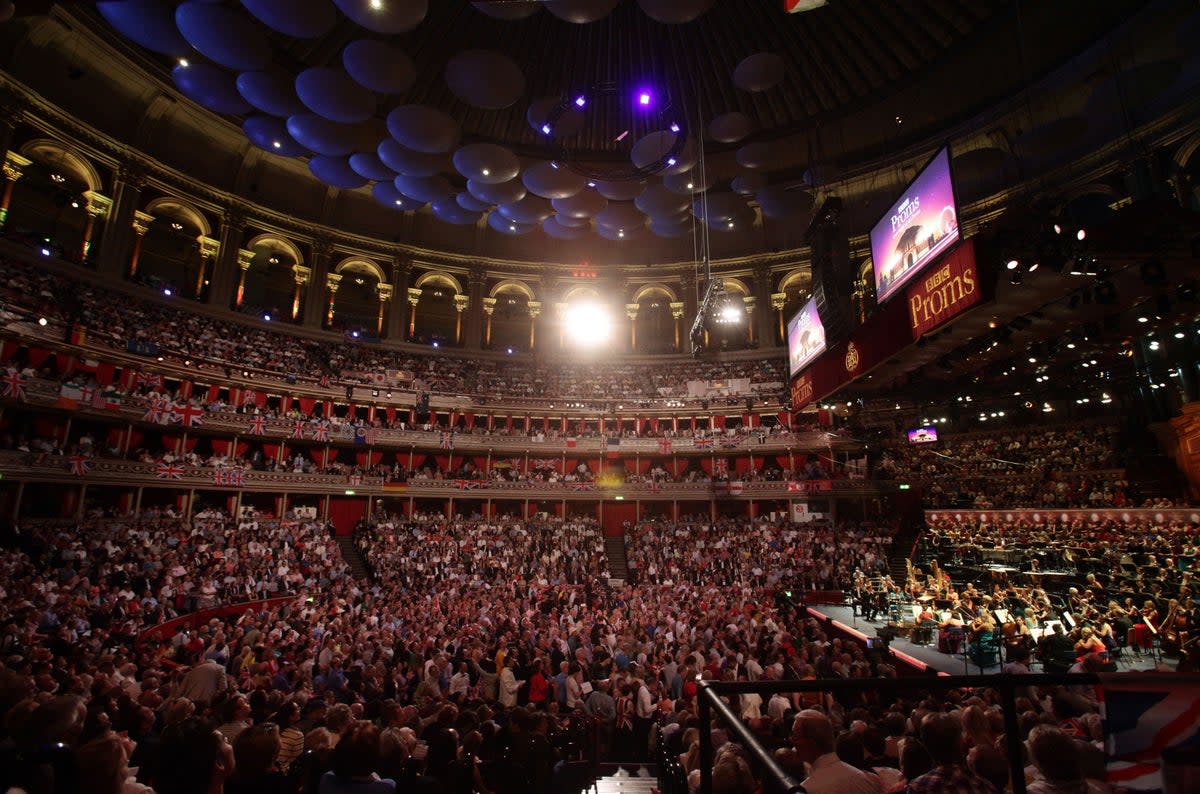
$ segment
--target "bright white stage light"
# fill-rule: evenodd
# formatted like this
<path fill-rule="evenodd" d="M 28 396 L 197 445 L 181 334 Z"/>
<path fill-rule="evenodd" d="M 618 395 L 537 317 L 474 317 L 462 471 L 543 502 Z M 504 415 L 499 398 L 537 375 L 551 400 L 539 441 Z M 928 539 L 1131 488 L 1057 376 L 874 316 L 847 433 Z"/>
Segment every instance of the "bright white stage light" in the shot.
<path fill-rule="evenodd" d="M 612 332 L 612 319 L 603 308 L 594 304 L 586 303 L 570 306 L 564 318 L 567 334 L 577 344 L 587 346 L 598 346 L 608 342 Z"/>

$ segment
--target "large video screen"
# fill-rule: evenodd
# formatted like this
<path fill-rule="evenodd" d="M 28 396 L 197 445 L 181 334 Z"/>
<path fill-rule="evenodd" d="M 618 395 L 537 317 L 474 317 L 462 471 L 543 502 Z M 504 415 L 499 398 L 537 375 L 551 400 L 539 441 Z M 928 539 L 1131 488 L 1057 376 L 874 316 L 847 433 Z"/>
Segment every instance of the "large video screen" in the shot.
<path fill-rule="evenodd" d="M 956 201 L 950 166 L 949 148 L 943 148 L 917 176 L 896 202 L 873 228 L 870 235 L 877 303 L 883 303 L 941 254 L 954 245 L 960 239 Z"/>
<path fill-rule="evenodd" d="M 938 441 L 938 432 L 936 426 L 926 426 L 907 430 L 908 441 L 913 444 L 933 443 Z"/>
<path fill-rule="evenodd" d="M 787 335 L 789 359 L 789 376 L 794 376 L 827 348 L 824 328 L 818 313 L 815 298 L 811 298 L 789 321 L 787 327 Z"/>

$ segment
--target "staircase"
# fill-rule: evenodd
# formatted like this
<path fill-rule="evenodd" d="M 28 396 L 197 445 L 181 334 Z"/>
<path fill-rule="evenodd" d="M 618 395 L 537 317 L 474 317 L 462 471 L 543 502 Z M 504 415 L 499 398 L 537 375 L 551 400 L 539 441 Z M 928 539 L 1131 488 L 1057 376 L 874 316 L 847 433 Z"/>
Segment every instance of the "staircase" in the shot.
<path fill-rule="evenodd" d="M 342 557 L 349 566 L 355 578 L 361 580 L 368 580 L 372 578 L 371 571 L 366 562 L 359 552 L 352 537 L 346 536 L 337 536 L 335 539 L 340 549 Z"/>
<path fill-rule="evenodd" d="M 893 539 L 888 556 L 888 568 L 894 582 L 902 586 L 907 580 L 907 564 L 920 532 L 919 526 L 907 522 Z"/>
<path fill-rule="evenodd" d="M 629 573 L 624 534 L 615 536 L 606 536 L 604 540 L 610 574 L 609 585 L 613 587 L 623 587 L 628 578 Z"/>
<path fill-rule="evenodd" d="M 612 765 L 602 763 L 598 771 L 602 776 L 597 778 L 592 789 L 597 794 L 650 794 L 658 789 L 657 773 L 653 771 L 653 766 L 629 764 L 619 766 L 612 772 Z"/>

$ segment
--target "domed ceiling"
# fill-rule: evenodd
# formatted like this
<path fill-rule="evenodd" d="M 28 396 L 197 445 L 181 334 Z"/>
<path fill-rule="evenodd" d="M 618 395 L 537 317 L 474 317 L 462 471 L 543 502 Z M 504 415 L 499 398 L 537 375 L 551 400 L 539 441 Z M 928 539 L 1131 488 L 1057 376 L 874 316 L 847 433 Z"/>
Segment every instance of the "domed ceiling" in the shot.
<path fill-rule="evenodd" d="M 785 14 L 782 0 L 433 0 L 244 0 L 240 2 L 127 0 L 96 3 L 97 21 L 143 50 L 184 95 L 241 126 L 249 142 L 275 156 L 305 159 L 314 179 L 343 190 L 367 190 L 380 203 L 400 211 L 426 209 L 446 224 L 475 224 L 486 215 L 489 227 L 508 236 L 541 230 L 555 239 L 576 239 L 590 235 L 614 241 L 687 235 L 695 219 L 723 232 L 748 227 L 758 210 L 771 219 L 805 218 L 813 203 L 814 168 L 853 149 L 846 126 L 856 113 L 910 87 L 951 60 L 980 48 L 1010 46 L 996 30 L 1010 30 L 1015 6 L 1038 13 L 1039 4 L 957 0 L 802 2 L 808 13 Z M 928 97 L 933 109 L 914 106 L 908 128 L 887 130 L 879 141 L 907 142 L 936 133 L 938 124 L 1002 96 L 1023 79 L 1012 70 L 994 69 L 962 96 Z M 1076 21 L 1072 41 L 1081 41 L 1136 3 L 1122 1 Z M 1071 53 L 1031 47 L 1029 69 L 1053 65 Z M 721 181 L 701 177 L 701 154 L 726 163 Z M 869 133 L 858 151 L 878 158 Z"/>

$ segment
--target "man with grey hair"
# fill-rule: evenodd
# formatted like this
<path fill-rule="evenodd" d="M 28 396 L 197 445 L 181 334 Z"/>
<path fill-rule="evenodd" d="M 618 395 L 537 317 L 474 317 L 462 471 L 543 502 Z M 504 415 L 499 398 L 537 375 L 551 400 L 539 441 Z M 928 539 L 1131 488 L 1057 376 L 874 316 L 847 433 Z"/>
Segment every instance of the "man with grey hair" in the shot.
<path fill-rule="evenodd" d="M 809 774 L 802 784 L 808 794 L 882 794 L 882 784 L 877 776 L 854 767 L 840 760 L 834 751 L 834 737 L 833 728 L 828 716 L 817 710 L 807 709 L 798 713 L 793 721 L 791 740 L 799 758 L 809 765 Z"/>

